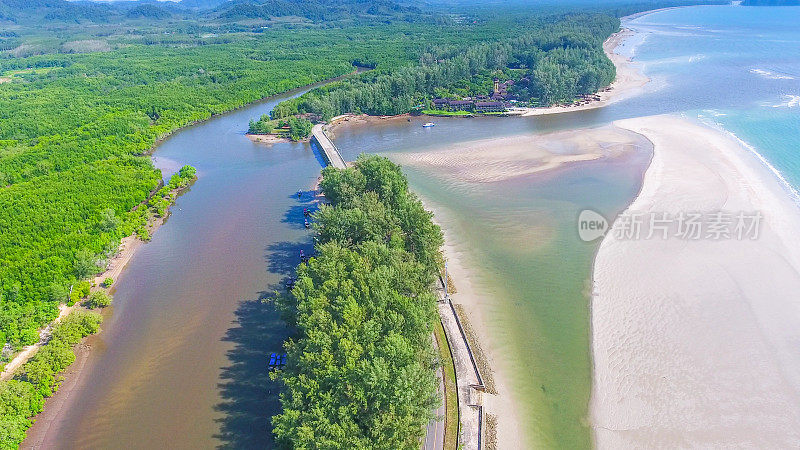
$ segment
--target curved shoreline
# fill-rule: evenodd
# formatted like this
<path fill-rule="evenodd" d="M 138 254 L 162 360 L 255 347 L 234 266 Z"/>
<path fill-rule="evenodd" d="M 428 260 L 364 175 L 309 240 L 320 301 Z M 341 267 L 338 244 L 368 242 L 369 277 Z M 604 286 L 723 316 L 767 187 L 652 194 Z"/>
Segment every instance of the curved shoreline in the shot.
<path fill-rule="evenodd" d="M 786 196 L 785 188 L 753 152 L 733 137 L 693 121 L 670 115 L 623 120 L 615 124 L 643 135 L 654 143 L 654 158 L 645 175 L 642 191 L 626 211 L 654 211 L 674 213 L 690 210 L 760 211 L 764 216 L 763 228 L 757 240 L 623 240 L 609 233 L 603 241 L 595 261 L 592 304 L 592 338 L 594 372 L 591 411 L 595 440 L 599 448 L 647 446 L 657 443 L 678 446 L 735 446 L 746 442 L 763 447 L 785 447 L 800 439 L 800 359 L 789 349 L 797 334 L 794 327 L 800 314 L 790 294 L 800 288 L 800 251 L 792 243 L 794 230 L 800 229 L 800 207 Z"/>
<path fill-rule="evenodd" d="M 609 86 L 596 94 L 600 99 L 580 105 L 556 106 L 527 109 L 521 116 L 532 116 L 547 115 L 590 110 L 604 107 L 638 94 L 651 80 L 638 69 L 631 60 L 615 52 L 616 48 L 624 41 L 637 33 L 633 30 L 626 28 L 622 25 L 619 31 L 609 36 L 603 44 L 603 48 L 606 55 L 616 67 L 616 78 Z M 658 10 L 648 12 L 648 13 L 657 12 Z"/>
<path fill-rule="evenodd" d="M 76 349 L 76 361 L 62 373 L 63 380 L 59 389 L 54 392 L 52 396 L 46 398 L 43 410 L 34 419 L 33 425 L 27 430 L 25 439 L 20 448 L 39 448 L 53 444 L 50 437 L 51 425 L 61 426 L 60 422 L 64 407 L 68 403 L 76 400 L 71 398 L 74 392 L 81 393 L 80 383 L 92 352 L 92 341 L 104 331 L 101 326 L 100 333 L 86 337 Z M 253 107 L 279 98 L 301 94 L 309 90 L 354 74 L 357 70 L 336 77 L 293 88 L 287 91 L 267 96 L 246 104 L 241 105 L 219 114 L 215 114 L 205 119 L 189 123 L 158 138 L 145 155 L 153 160 L 157 157 L 156 152 L 161 145 L 181 132 L 247 108 Z M 128 264 L 143 245 L 148 243 L 133 235 L 122 238 L 118 253 L 112 258 L 106 271 L 92 279 L 98 284 L 106 277 L 112 277 L 116 285 Z M 169 218 L 170 210 L 163 217 L 158 218 L 148 225 L 148 230 L 152 236 Z M 176 198 L 190 189 L 190 185 L 176 192 Z M 159 184 L 154 193 L 163 185 Z M 143 204 L 150 200 L 149 196 Z"/>

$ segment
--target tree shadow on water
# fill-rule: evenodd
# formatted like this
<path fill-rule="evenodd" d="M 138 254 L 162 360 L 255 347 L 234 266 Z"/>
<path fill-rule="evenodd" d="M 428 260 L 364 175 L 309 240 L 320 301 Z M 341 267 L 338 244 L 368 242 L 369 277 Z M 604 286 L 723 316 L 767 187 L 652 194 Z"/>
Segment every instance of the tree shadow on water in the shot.
<path fill-rule="evenodd" d="M 222 368 L 221 381 L 218 385 L 223 400 L 214 408 L 223 413 L 223 417 L 217 420 L 220 424 L 220 432 L 215 437 L 222 441 L 218 448 L 274 448 L 271 421 L 271 417 L 280 412 L 279 393 L 279 383 L 270 379 L 268 364 L 270 352 L 283 352 L 283 343 L 287 335 L 287 329 L 273 302 L 268 300 L 275 295 L 262 292 L 260 298 L 242 302 L 236 311 L 236 320 L 223 339 L 234 344 L 234 348 L 228 351 L 230 365 Z"/>
<path fill-rule="evenodd" d="M 314 249 L 313 242 L 299 242 L 284 241 L 274 243 L 268 246 L 265 258 L 267 261 L 269 272 L 285 276 L 285 277 L 294 276 L 297 267 L 300 263 L 300 249 L 307 255 L 312 256 Z"/>

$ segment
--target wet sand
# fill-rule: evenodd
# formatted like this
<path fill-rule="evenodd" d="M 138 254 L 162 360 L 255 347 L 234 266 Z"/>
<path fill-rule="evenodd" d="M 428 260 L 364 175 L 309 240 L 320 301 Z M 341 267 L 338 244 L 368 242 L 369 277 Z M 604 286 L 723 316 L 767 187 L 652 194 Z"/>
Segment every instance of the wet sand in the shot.
<path fill-rule="evenodd" d="M 636 139 L 611 127 L 602 127 L 588 130 L 577 130 L 539 135 L 522 135 L 503 138 L 480 140 L 452 145 L 433 151 L 399 153 L 393 157 L 397 162 L 446 174 L 452 178 L 471 183 L 484 183 L 501 181 L 555 169 L 570 163 L 595 160 L 604 157 L 615 157 L 632 148 L 636 143 Z"/>
<path fill-rule="evenodd" d="M 689 448 L 795 448 L 800 440 L 800 356 L 796 350 L 800 335 L 800 248 L 796 233 L 800 226 L 800 209 L 780 182 L 749 150 L 731 136 L 688 120 L 669 115 L 623 120 L 618 125 L 644 135 L 654 143 L 655 155 L 645 175 L 642 191 L 628 211 L 667 213 L 674 217 L 681 212 L 725 212 L 763 215 L 755 240 L 752 234 L 717 239 L 706 233 L 696 240 L 676 237 L 677 228 L 670 228 L 668 239 L 625 239 L 612 233 L 603 240 L 595 262 L 592 308 L 594 375 L 591 414 L 598 448 L 645 448 L 652 447 Z"/>

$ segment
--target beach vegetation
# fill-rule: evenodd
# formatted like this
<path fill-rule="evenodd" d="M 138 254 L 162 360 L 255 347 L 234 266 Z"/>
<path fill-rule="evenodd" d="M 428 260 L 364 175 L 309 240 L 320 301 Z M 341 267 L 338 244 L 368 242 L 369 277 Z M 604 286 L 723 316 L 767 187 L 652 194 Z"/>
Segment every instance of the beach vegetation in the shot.
<path fill-rule="evenodd" d="M 261 116 L 258 120 L 251 120 L 249 123 L 248 134 L 271 134 L 275 129 L 277 125 L 276 121 L 271 120 L 269 115 L 266 114 Z"/>
<path fill-rule="evenodd" d="M 114 282 L 114 279 L 111 277 L 107 277 L 102 281 L 103 286 L 107 288 L 112 286 Z"/>
<path fill-rule="evenodd" d="M 311 134 L 312 126 L 311 121 L 305 118 L 293 116 L 288 119 L 289 133 L 290 139 L 294 141 L 298 141 L 302 140 L 306 138 Z"/>
<path fill-rule="evenodd" d="M 445 396 L 444 400 L 445 406 L 445 425 L 444 448 L 447 450 L 457 449 L 456 445 L 460 425 L 456 375 L 454 363 L 449 343 L 441 321 L 439 319 L 434 325 L 434 335 L 436 340 L 440 364 L 442 368 L 442 373 L 445 386 L 444 391 Z"/>
<path fill-rule="evenodd" d="M 425 54 L 417 65 L 407 65 L 391 71 L 372 71 L 315 89 L 297 98 L 286 101 L 273 111 L 273 119 L 284 115 L 310 113 L 327 120 L 334 116 L 346 113 L 363 113 L 371 115 L 395 115 L 408 112 L 438 95 L 449 95 L 453 92 L 477 96 L 491 94 L 494 78 L 501 76 L 522 81 L 521 87 L 511 89 L 515 97 L 523 101 L 545 106 L 560 102 L 571 102 L 580 96 L 590 94 L 611 83 L 616 75 L 615 67 L 605 54 L 602 45 L 604 40 L 619 29 L 619 19 L 611 15 L 599 13 L 573 13 L 556 16 L 551 15 L 536 23 L 524 33 L 512 38 L 474 44 L 456 53 L 445 51 L 438 54 L 433 51 Z"/>
<path fill-rule="evenodd" d="M 69 304 L 70 306 L 76 303 L 81 299 L 85 298 L 89 295 L 91 288 L 91 282 L 84 280 L 80 280 L 82 281 L 77 281 L 72 285 L 72 289 L 69 298 Z"/>
<path fill-rule="evenodd" d="M 475 114 L 468 111 L 459 111 L 439 110 L 427 109 L 421 111 L 423 114 L 437 116 L 471 116 Z"/>

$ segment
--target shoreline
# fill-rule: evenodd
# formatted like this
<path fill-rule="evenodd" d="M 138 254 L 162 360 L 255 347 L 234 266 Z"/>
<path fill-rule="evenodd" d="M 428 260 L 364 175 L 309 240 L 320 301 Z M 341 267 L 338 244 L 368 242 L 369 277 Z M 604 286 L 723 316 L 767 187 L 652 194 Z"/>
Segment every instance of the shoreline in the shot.
<path fill-rule="evenodd" d="M 34 422 L 26 431 L 26 436 L 20 448 L 39 448 L 40 442 L 47 437 L 50 426 L 60 414 L 64 404 L 76 387 L 89 358 L 92 346 L 86 341 L 99 334 L 86 336 L 74 350 L 77 360 L 58 375 L 64 375 L 61 385 L 51 396 L 46 398 L 41 412 L 32 418 Z M 281 96 L 289 96 L 307 89 L 311 89 L 359 73 L 361 69 L 357 69 L 339 76 L 296 87 L 285 91 L 260 98 L 251 102 L 240 105 L 219 114 L 213 114 L 204 119 L 193 121 L 157 137 L 153 144 L 141 154 L 153 160 L 158 147 L 178 132 L 206 122 L 220 116 L 232 113 L 243 108 L 270 101 Z M 109 267 L 102 273 L 92 279 L 99 285 L 105 277 L 112 277 L 115 285 L 127 265 L 141 246 L 147 243 L 134 234 L 122 238 L 117 252 L 109 262 Z M 167 221 L 171 213 L 172 203 L 163 217 L 156 218 L 146 226 L 150 237 Z M 164 185 L 161 181 L 142 204 L 137 205 L 134 209 L 147 205 L 151 198 Z M 191 188 L 196 179 L 175 192 L 175 200 Z M 35 355 L 35 351 L 24 356 L 24 360 L 14 365 L 14 372 Z M 37 423 L 46 423 L 46 428 L 40 431 L 30 432 L 37 427 Z M 14 360 L 12 359 L 4 368 L 3 376 L 6 369 Z M 36 352 L 41 346 L 41 342 L 37 342 Z M 8 379 L 13 378 L 13 373 L 8 373 Z M 66 315 L 61 312 L 57 320 Z M 55 321 L 47 325 L 48 328 L 54 325 Z M 30 445 L 31 439 L 38 442 Z M 113 293 L 113 284 L 109 288 Z M 48 403 L 55 407 L 48 408 Z"/>
<path fill-rule="evenodd" d="M 224 115 L 255 104 L 265 102 L 277 97 L 339 80 L 354 74 L 360 73 L 358 67 L 354 70 L 339 76 L 299 86 L 283 92 L 263 97 L 254 101 L 240 105 L 219 114 L 212 114 L 207 118 L 193 121 L 156 137 L 154 143 L 141 155 L 151 158 L 151 164 L 156 148 L 174 134 L 185 129 L 205 122 L 219 115 Z M 7 362 L 0 373 L 0 382 L 13 378 L 14 372 L 38 352 L 39 348 L 46 343 L 49 338 L 49 330 L 75 309 L 77 303 L 71 307 L 64 304 L 59 305 L 59 315 L 49 323 L 39 330 L 40 340 L 34 344 L 24 347 Z M 117 253 L 112 257 L 107 270 L 93 278 L 93 287 L 100 284 L 104 278 L 109 277 L 113 278 L 116 284 L 117 279 L 138 248 L 145 243 L 134 234 L 121 238 Z M 293 142 L 292 140 L 277 137 L 273 140 L 260 140 L 258 135 L 245 134 L 254 142 L 276 143 Z M 165 216 L 148 224 L 147 228 L 151 235 L 165 222 L 169 215 L 169 210 Z M 136 206 L 135 209 L 148 202 L 152 196 L 163 184 L 159 184 L 143 203 Z M 12 78 L 0 77 L 0 83 L 10 82 Z M 191 186 L 191 184 L 176 193 L 176 198 Z M 115 262 L 119 267 L 114 267 Z"/>
<path fill-rule="evenodd" d="M 761 212 L 765 218 L 757 240 L 621 240 L 609 233 L 602 241 L 593 265 L 592 342 L 594 372 L 590 409 L 595 443 L 600 447 L 646 446 L 667 442 L 675 446 L 734 446 L 746 443 L 762 447 L 785 447 L 800 439 L 800 360 L 791 349 L 800 312 L 790 294 L 800 288 L 800 252 L 794 243 L 793 233 L 800 227 L 800 208 L 760 154 L 731 133 L 688 119 L 671 116 L 657 116 L 623 120 L 614 125 L 642 134 L 654 144 L 654 157 L 646 172 L 641 192 L 626 210 L 670 212 L 723 210 Z"/>
<path fill-rule="evenodd" d="M 223 116 L 257 104 L 268 102 L 279 96 L 290 96 L 295 93 L 305 90 L 310 90 L 332 82 L 338 81 L 354 74 L 362 73 L 358 67 L 354 70 L 336 77 L 321 80 L 304 85 L 295 87 L 286 91 L 280 92 L 256 99 L 250 102 L 241 104 L 223 112 L 212 114 L 205 118 L 192 121 L 156 137 L 155 141 L 147 150 L 142 153 L 142 156 L 153 156 L 158 146 L 175 134 L 186 129 L 206 122 L 219 116 Z"/>
<path fill-rule="evenodd" d="M 492 369 L 496 395 L 483 395 L 484 412 L 497 417 L 497 448 L 529 448 L 535 444 L 544 445 L 527 417 L 531 403 L 540 399 L 528 396 L 530 387 L 518 377 L 521 372 L 509 355 L 519 342 L 502 337 L 503 331 L 497 328 L 506 299 L 511 297 L 492 281 L 492 276 L 479 262 L 459 216 L 445 204 L 435 202 L 426 197 L 422 199 L 427 209 L 435 212 L 435 222 L 441 227 L 445 237 L 443 251 L 449 263 L 448 268 L 451 276 L 457 283 L 453 301 L 465 311 L 461 317 L 469 320 L 475 332 L 470 340 L 479 344 L 488 363 L 483 365 Z M 578 165 L 622 158 L 639 148 L 643 139 L 631 132 L 608 125 L 602 127 L 587 129 L 493 139 L 494 148 L 480 140 L 413 153 L 405 152 L 393 153 L 387 156 L 402 166 L 435 174 L 439 177 L 480 189 L 480 185 L 530 177 L 542 180 L 557 175 L 559 171 Z M 499 167 L 495 170 L 483 163 L 491 160 Z M 520 239 L 533 239 L 529 233 L 523 232 Z M 589 385 L 587 380 L 586 388 L 588 404 Z M 587 339 L 587 362 L 589 343 Z"/>
<path fill-rule="evenodd" d="M 625 40 L 638 33 L 633 30 L 624 27 L 610 36 L 603 42 L 603 48 L 606 55 L 613 63 L 617 72 L 616 78 L 610 85 L 594 94 L 600 100 L 591 100 L 582 104 L 527 108 L 519 107 L 510 109 L 503 115 L 509 117 L 524 117 L 550 115 L 572 112 L 583 111 L 601 108 L 639 94 L 645 86 L 652 80 L 642 73 L 632 60 L 616 53 L 615 49 Z M 365 114 L 343 114 L 332 118 L 326 126 L 326 130 L 335 133 L 335 129 L 345 124 L 354 125 L 367 125 L 378 122 L 407 119 L 411 117 L 410 112 L 393 116 L 372 116 Z M 490 115 L 474 114 L 466 116 L 438 116 L 422 114 L 422 116 L 433 117 L 473 118 L 486 117 L 495 117 L 498 115 Z M 644 15 L 674 8 L 663 8 L 636 14 Z M 623 19 L 636 17 L 630 16 Z"/>
<path fill-rule="evenodd" d="M 92 347 L 88 341 L 102 332 L 102 327 L 99 332 L 85 337 L 73 350 L 75 357 L 75 361 L 62 371 L 54 375 L 61 378 L 61 382 L 51 395 L 45 398 L 41 413 L 31 418 L 34 423 L 27 429 L 25 438 L 19 448 L 40 448 L 43 440 L 47 437 L 50 426 L 56 421 L 62 409 L 80 381 L 80 377 L 89 359 Z M 138 250 L 148 242 L 134 234 L 122 238 L 117 252 L 109 261 L 106 270 L 92 278 L 92 291 L 103 289 L 101 284 L 105 278 L 110 277 L 115 281 L 106 289 L 113 293 L 113 288 L 129 263 Z M 151 237 L 168 220 L 171 209 L 177 199 L 191 188 L 194 180 L 187 185 L 172 191 L 175 196 L 166 213 L 160 217 L 155 217 L 147 224 L 146 229 Z M 57 320 L 48 325 L 48 329 L 81 305 L 80 300 L 71 307 L 63 308 Z M 25 355 L 23 360 L 16 365 L 13 370 L 17 370 L 36 354 L 42 346 L 40 342 L 34 352 Z M 137 208 L 147 204 L 153 196 L 151 194 L 145 202 L 137 206 Z M 15 373 L 11 372 L 6 379 L 12 379 Z M 44 430 L 37 430 L 44 425 Z M 36 429 L 35 434 L 30 431 Z M 37 441 L 31 444 L 31 440 Z"/>
<path fill-rule="evenodd" d="M 91 292 L 102 289 L 102 282 L 107 278 L 111 278 L 115 281 L 106 288 L 110 293 L 127 265 L 139 248 L 147 242 L 139 238 L 136 233 L 122 238 L 116 252 L 109 260 L 105 270 L 91 278 Z M 81 305 L 81 300 L 69 307 L 65 302 L 59 305 L 59 316 L 40 330 L 40 340 L 33 344 L 25 347 L 12 358 L 4 367 L 0 377 L 0 381 L 6 381 L 12 379 L 16 371 L 35 355 L 49 340 L 49 333 L 52 328 Z M 154 217 L 145 227 L 151 236 L 165 223 L 169 216 L 172 203 L 163 217 Z M 173 191 L 176 200 L 191 187 L 191 184 Z M 143 202 L 135 207 L 139 208 L 147 204 L 158 189 L 157 189 Z"/>
<path fill-rule="evenodd" d="M 637 33 L 633 30 L 621 26 L 621 29 L 607 38 L 603 45 L 604 52 L 614 65 L 616 69 L 616 78 L 609 86 L 595 94 L 600 100 L 593 100 L 583 104 L 575 105 L 563 105 L 525 109 L 521 117 L 557 114 L 570 112 L 590 110 L 604 107 L 638 94 L 651 80 L 638 69 L 630 59 L 616 53 L 615 49 L 624 41 Z M 643 15 L 659 11 L 655 10 L 643 13 Z"/>
<path fill-rule="evenodd" d="M 279 143 L 289 143 L 306 142 L 310 142 L 310 138 L 303 139 L 298 141 L 294 141 L 289 138 L 284 137 L 272 134 L 254 134 L 246 133 L 245 136 L 253 142 L 256 143 L 272 144 Z"/>
<path fill-rule="evenodd" d="M 479 359 L 488 362 L 488 367 L 480 367 L 487 391 L 481 396 L 485 413 L 496 417 L 495 430 L 496 448 L 510 449 L 515 448 L 525 448 L 522 441 L 524 435 L 521 423 L 521 415 L 514 403 L 505 401 L 511 394 L 508 379 L 507 370 L 494 356 L 496 352 L 492 345 L 486 319 L 486 296 L 479 287 L 478 275 L 469 262 L 470 257 L 467 250 L 460 248 L 459 243 L 465 243 L 453 225 L 446 225 L 451 221 L 445 207 L 418 194 L 426 209 L 434 213 L 433 222 L 440 227 L 444 237 L 444 243 L 441 250 L 447 264 L 448 278 L 455 288 L 450 294 L 454 307 L 459 311 L 459 318 L 467 323 L 472 335 L 467 336 L 474 351 L 480 354 Z"/>

